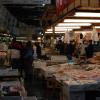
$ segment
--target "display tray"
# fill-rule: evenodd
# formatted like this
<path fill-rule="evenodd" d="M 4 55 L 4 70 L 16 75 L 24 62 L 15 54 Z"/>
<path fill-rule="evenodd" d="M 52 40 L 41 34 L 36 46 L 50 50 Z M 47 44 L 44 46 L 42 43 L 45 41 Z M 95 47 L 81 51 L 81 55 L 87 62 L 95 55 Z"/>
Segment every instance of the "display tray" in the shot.
<path fill-rule="evenodd" d="M 23 97 L 19 96 L 4 96 L 6 97 L 1 97 L 0 100 L 23 100 L 21 98 Z"/>
<path fill-rule="evenodd" d="M 21 81 L 8 81 L 4 82 L 1 82 L 0 84 L 0 88 L 1 92 L 0 90 L 2 96 L 3 95 L 6 96 L 4 95 L 8 96 L 12 96 L 10 95 L 15 96 L 27 96 L 27 93 L 24 87 L 20 82 Z M 0 100 L 1 100 L 1 99 L 0 98 Z"/>
<path fill-rule="evenodd" d="M 0 100 L 36 100 L 38 99 L 34 96 L 28 97 L 14 96 L 7 96 L 3 97 L 0 97 Z"/>
<path fill-rule="evenodd" d="M 0 69 L 0 79 L 9 78 L 20 78 L 21 75 L 19 73 L 17 69 L 12 70 L 4 69 Z"/>

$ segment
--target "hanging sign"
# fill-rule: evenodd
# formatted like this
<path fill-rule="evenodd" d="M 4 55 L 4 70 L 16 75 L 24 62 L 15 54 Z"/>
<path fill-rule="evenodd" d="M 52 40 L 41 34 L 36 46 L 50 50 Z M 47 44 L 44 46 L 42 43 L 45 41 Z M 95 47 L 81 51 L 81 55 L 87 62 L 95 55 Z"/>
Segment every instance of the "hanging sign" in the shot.
<path fill-rule="evenodd" d="M 59 13 L 61 12 L 69 5 L 75 1 L 76 0 L 56 0 L 56 8 L 57 14 L 61 14 Z"/>
<path fill-rule="evenodd" d="M 56 0 L 56 10 L 58 15 L 61 11 L 63 11 L 64 7 L 64 0 Z"/>

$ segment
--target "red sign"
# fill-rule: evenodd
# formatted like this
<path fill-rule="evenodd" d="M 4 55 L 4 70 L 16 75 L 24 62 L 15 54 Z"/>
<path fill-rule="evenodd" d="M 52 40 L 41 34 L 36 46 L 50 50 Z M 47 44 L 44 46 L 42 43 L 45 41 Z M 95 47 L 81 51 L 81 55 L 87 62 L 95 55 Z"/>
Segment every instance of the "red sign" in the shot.
<path fill-rule="evenodd" d="M 56 6 L 57 14 L 61 13 L 60 12 L 60 0 L 56 0 Z"/>
<path fill-rule="evenodd" d="M 57 14 L 58 14 L 63 11 L 66 7 L 75 1 L 76 0 L 56 0 L 56 6 Z"/>
<path fill-rule="evenodd" d="M 69 0 L 56 0 L 56 4 L 57 14 L 58 14 L 62 11 L 63 11 L 65 7 L 66 7 L 68 2 L 67 1 Z"/>

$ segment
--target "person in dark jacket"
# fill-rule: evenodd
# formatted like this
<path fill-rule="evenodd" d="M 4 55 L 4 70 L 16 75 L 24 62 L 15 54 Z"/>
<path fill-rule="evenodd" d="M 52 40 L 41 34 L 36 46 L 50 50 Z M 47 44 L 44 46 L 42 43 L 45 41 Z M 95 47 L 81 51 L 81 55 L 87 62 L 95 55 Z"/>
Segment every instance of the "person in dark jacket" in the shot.
<path fill-rule="evenodd" d="M 9 52 L 11 63 L 12 69 L 18 69 L 20 72 L 21 68 L 21 61 L 20 63 L 21 55 L 21 51 L 23 47 L 21 42 L 17 41 L 16 42 L 16 38 L 13 38 L 11 44 L 9 46 Z"/>
<path fill-rule="evenodd" d="M 85 49 L 86 53 L 87 60 L 88 58 L 92 58 L 94 53 L 94 47 L 92 43 L 92 40 L 89 40 L 88 45 Z"/>
<path fill-rule="evenodd" d="M 58 43 L 57 43 L 55 48 L 58 50 L 60 55 L 63 55 L 64 53 L 64 42 L 61 40 L 59 40 Z"/>
<path fill-rule="evenodd" d="M 32 81 L 33 75 L 33 69 L 32 65 L 33 61 L 33 54 L 34 52 L 31 41 L 28 41 L 26 44 L 25 48 L 24 49 L 24 53 L 23 58 L 24 62 L 23 60 L 24 64 L 23 62 L 24 67 L 25 77 L 26 80 L 31 81 Z"/>
<path fill-rule="evenodd" d="M 35 43 L 36 47 L 37 58 L 41 58 L 41 47 L 39 43 Z"/>
<path fill-rule="evenodd" d="M 72 59 L 73 54 L 75 49 L 75 45 L 72 43 L 75 41 L 69 41 L 71 42 L 67 44 L 66 49 L 66 54 L 68 61 L 71 61 Z"/>

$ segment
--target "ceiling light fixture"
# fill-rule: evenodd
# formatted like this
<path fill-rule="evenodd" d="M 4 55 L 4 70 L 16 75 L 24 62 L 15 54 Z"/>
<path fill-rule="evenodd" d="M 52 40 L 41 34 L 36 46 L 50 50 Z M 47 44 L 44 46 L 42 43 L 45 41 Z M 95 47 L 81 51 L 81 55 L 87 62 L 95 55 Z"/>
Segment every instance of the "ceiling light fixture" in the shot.
<path fill-rule="evenodd" d="M 92 33 L 92 29 L 91 31 L 74 31 L 74 33 Z"/>
<path fill-rule="evenodd" d="M 60 23 L 55 26 L 90 26 L 92 24 L 90 23 Z"/>
<path fill-rule="evenodd" d="M 44 6 L 47 4 L 42 4 L 44 8 Z"/>
<path fill-rule="evenodd" d="M 88 12 L 76 12 L 74 16 L 83 17 L 100 17 L 100 13 Z"/>
<path fill-rule="evenodd" d="M 55 33 L 66 33 L 63 31 L 57 31 L 59 32 L 56 31 Z M 47 31 L 44 33 L 54 33 L 52 31 L 47 32 Z"/>
<path fill-rule="evenodd" d="M 65 19 L 64 22 L 70 22 L 75 23 L 73 22 L 78 22 L 87 23 L 85 22 L 92 23 L 100 23 L 100 20 L 96 19 Z"/>
<path fill-rule="evenodd" d="M 100 26 L 96 26 L 93 28 L 99 28 L 100 30 Z"/>
<path fill-rule="evenodd" d="M 72 31 L 74 29 L 70 29 L 64 28 L 66 29 L 62 28 L 64 29 L 59 28 L 54 30 L 56 31 L 54 32 L 60 32 L 58 31 L 63 32 L 68 31 Z M 47 29 L 47 32 L 53 32 L 53 29 Z"/>
<path fill-rule="evenodd" d="M 57 26 L 59 27 L 55 27 L 55 29 L 63 29 L 61 30 L 66 29 L 79 29 L 80 27 L 79 26 L 67 27 L 61 27 Z"/>

